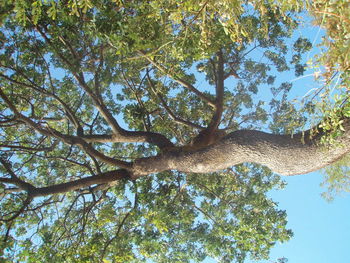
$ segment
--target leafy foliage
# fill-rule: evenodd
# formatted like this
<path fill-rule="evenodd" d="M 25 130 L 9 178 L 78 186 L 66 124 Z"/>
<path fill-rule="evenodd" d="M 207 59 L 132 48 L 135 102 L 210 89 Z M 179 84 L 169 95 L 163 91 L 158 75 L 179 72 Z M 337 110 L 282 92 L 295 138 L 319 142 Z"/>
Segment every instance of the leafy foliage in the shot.
<path fill-rule="evenodd" d="M 335 196 L 341 194 L 345 192 L 349 192 L 350 186 L 350 156 L 346 155 L 340 160 L 336 163 L 331 166 L 327 167 L 324 171 L 325 175 L 324 182 L 321 184 L 326 187 L 327 187 L 327 191 L 322 194 L 325 199 L 329 201 L 334 200 Z"/>
<path fill-rule="evenodd" d="M 268 127 L 275 133 L 294 133 L 306 120 L 287 98 L 293 84 L 277 80 L 277 75 L 284 72 L 302 76 L 305 69 L 304 53 L 310 50 L 311 44 L 306 38 L 290 39 L 298 24 L 297 13 L 305 7 L 298 1 L 161 1 L 96 1 L 88 0 L 42 1 L 17 0 L 3 2 L 0 12 L 2 26 L 0 32 L 0 128 L 1 132 L 0 227 L 3 240 L 1 259 L 10 261 L 43 262 L 140 262 L 151 259 L 157 262 L 201 262 L 207 255 L 223 262 L 244 262 L 245 258 L 259 259 L 268 258 L 269 249 L 277 242 L 287 241 L 293 234 L 286 227 L 286 213 L 278 209 L 276 204 L 266 196 L 268 190 L 284 187 L 279 177 L 258 164 L 242 164 L 213 174 L 198 174 L 165 171 L 135 179 L 130 172 L 138 159 L 189 149 L 199 145 L 197 135 L 207 131 L 207 138 L 219 131 L 223 132 Z M 341 97 L 334 113 L 323 126 L 325 130 L 341 130 L 341 116 L 348 117 L 347 97 Z M 259 98 L 260 94 L 271 90 L 273 98 L 269 103 Z M 328 62 L 341 65 L 342 70 L 347 68 L 345 60 Z"/>
<path fill-rule="evenodd" d="M 16 257 L 27 262 L 44 262 L 53 257 L 58 262 L 97 262 L 102 258 L 115 262 L 136 262 L 152 259 L 158 262 L 186 262 L 190 259 L 201 261 L 207 256 L 218 258 L 221 262 L 243 261 L 248 251 L 255 258 L 267 257 L 269 249 L 277 240 L 282 241 L 289 239 L 291 233 L 285 229 L 286 221 L 286 213 L 277 209 L 276 204 L 265 196 L 266 191 L 281 184 L 278 177 L 255 166 L 241 166 L 235 171 L 227 171 L 208 177 L 197 174 L 187 175 L 169 172 L 152 177 L 145 178 L 132 184 L 126 183 L 111 189 L 106 193 L 73 193 L 63 198 L 58 197 L 39 214 L 33 211 L 18 219 L 17 234 L 28 236 L 35 234 L 36 238 L 32 241 L 28 238 L 16 241 L 18 247 L 23 247 Z M 218 182 L 225 181 L 225 186 Z"/>

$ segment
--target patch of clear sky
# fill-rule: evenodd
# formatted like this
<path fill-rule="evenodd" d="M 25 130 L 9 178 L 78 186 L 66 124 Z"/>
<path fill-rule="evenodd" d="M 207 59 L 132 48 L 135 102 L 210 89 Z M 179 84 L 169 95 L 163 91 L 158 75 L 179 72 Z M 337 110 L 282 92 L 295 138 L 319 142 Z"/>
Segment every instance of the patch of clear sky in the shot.
<path fill-rule="evenodd" d="M 320 186 L 323 180 L 322 170 L 304 175 L 291 176 L 282 178 L 287 182 L 285 189 L 281 190 L 271 191 L 269 195 L 278 205 L 279 209 L 287 210 L 288 228 L 293 230 L 294 235 L 291 240 L 285 243 L 277 243 L 270 253 L 270 260 L 255 261 L 247 260 L 246 263 L 272 263 L 277 262 L 277 259 L 284 257 L 288 259 L 288 263 L 350 263 L 350 195 L 348 194 L 337 196 L 334 201 L 330 203 L 320 196 L 326 189 Z M 280 74 L 278 77 L 283 81 L 288 81 L 293 83 L 293 87 L 288 97 L 299 101 L 307 94 L 321 86 L 314 81 L 314 74 L 318 69 L 309 68 L 302 77 L 296 78 L 293 74 L 287 73 Z M 314 47 L 306 56 L 305 61 L 310 59 L 321 50 L 316 45 L 320 42 L 324 32 L 318 28 L 312 25 L 310 20 L 304 15 L 305 24 L 295 34 L 293 38 L 294 40 L 301 36 L 309 39 L 313 43 Z M 262 97 L 267 100 L 271 99 L 270 94 L 263 94 L 259 93 L 257 97 L 261 99 Z M 208 258 L 202 263 L 213 263 L 218 261 Z"/>

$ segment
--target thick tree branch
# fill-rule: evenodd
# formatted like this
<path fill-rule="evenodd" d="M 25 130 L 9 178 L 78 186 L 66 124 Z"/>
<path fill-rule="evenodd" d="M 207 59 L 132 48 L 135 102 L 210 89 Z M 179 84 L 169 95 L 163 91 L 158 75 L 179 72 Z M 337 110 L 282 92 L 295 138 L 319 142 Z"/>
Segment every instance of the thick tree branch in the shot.
<path fill-rule="evenodd" d="M 95 105 L 100 113 L 111 127 L 113 131 L 113 136 L 115 141 L 124 142 L 147 142 L 156 145 L 161 148 L 171 147 L 174 145 L 166 137 L 161 134 L 156 133 L 152 132 L 140 131 L 129 131 L 122 128 L 107 108 L 103 101 L 89 88 L 85 81 L 82 73 L 78 75 L 74 73 L 73 74 L 80 85 L 83 88 L 93 101 Z"/>
<path fill-rule="evenodd" d="M 191 143 L 193 147 L 197 148 L 201 148 L 214 143 L 226 134 L 223 130 L 218 130 L 221 120 L 223 111 L 224 95 L 224 83 L 225 79 L 224 74 L 224 60 L 222 50 L 217 51 L 217 68 L 211 59 L 210 61 L 212 62 L 215 82 L 216 95 L 215 104 L 215 111 L 209 124 L 207 128 L 203 130 L 194 138 L 193 138 Z"/>
<path fill-rule="evenodd" d="M 33 197 L 41 196 L 45 196 L 54 194 L 65 193 L 72 191 L 78 190 L 89 186 L 102 184 L 111 183 L 120 180 L 130 180 L 130 175 L 128 171 L 124 169 L 118 169 L 120 170 L 115 170 L 92 176 L 83 178 L 65 183 L 58 184 L 50 186 L 45 187 L 37 188 L 31 193 Z"/>
<path fill-rule="evenodd" d="M 119 180 L 127 180 L 131 179 L 130 174 L 127 170 L 123 169 L 116 170 L 105 172 L 100 174 L 94 175 L 87 177 L 64 183 L 62 183 L 45 187 L 36 187 L 18 178 L 14 173 L 7 162 L 1 158 L 0 161 L 5 168 L 8 173 L 10 174 L 11 178 L 6 178 L 0 177 L 0 183 L 12 184 L 16 186 L 20 189 L 27 192 L 28 195 L 31 199 L 35 197 L 40 197 L 55 194 L 64 193 L 77 190 L 94 185 L 96 185 L 112 183 Z M 17 187 L 14 192 L 18 192 Z"/>
<path fill-rule="evenodd" d="M 2 158 L 0 158 L 0 161 L 11 178 L 0 178 L 0 182 L 3 183 L 12 184 L 23 190 L 27 191 L 28 192 L 32 191 L 34 188 L 34 186 L 22 180 L 15 174 L 11 168 L 9 163 L 5 160 Z"/>
<path fill-rule="evenodd" d="M 94 93 L 90 87 L 89 87 L 84 78 L 84 74 L 82 72 L 78 72 L 74 69 L 74 65 L 57 49 L 50 39 L 40 27 L 36 26 L 35 27 L 37 30 L 45 40 L 47 44 L 51 46 L 57 54 L 60 59 L 65 63 L 70 70 L 72 74 L 79 84 L 82 89 L 87 93 L 100 113 L 112 129 L 115 139 L 122 142 L 147 142 L 156 145 L 162 149 L 165 148 L 172 147 L 173 143 L 164 136 L 160 134 L 151 132 L 133 131 L 129 131 L 122 128 L 118 123 L 114 117 L 110 112 L 99 95 Z M 68 47 L 69 50 L 73 47 Z"/>
<path fill-rule="evenodd" d="M 221 50 L 217 53 L 218 66 L 217 67 L 217 72 L 215 72 L 216 78 L 216 84 L 215 88 L 216 88 L 215 112 L 210 123 L 208 127 L 208 129 L 212 131 L 216 129 L 219 126 L 221 119 L 223 111 L 224 90 L 224 79 L 225 81 L 224 74 L 224 63 L 223 54 Z"/>
<path fill-rule="evenodd" d="M 67 192 L 96 184 L 103 184 L 112 182 L 123 179 L 137 179 L 138 177 L 160 172 L 167 170 L 175 170 L 183 172 L 206 173 L 224 169 L 245 162 L 253 162 L 268 166 L 273 171 L 282 175 L 291 175 L 307 173 L 321 168 L 334 162 L 345 154 L 350 153 L 350 121 L 346 120 L 343 127 L 347 130 L 337 141 L 341 146 L 326 147 L 319 144 L 319 135 L 311 139 L 309 131 L 292 136 L 271 134 L 253 130 L 242 130 L 233 132 L 214 144 L 198 150 L 187 152 L 170 151 L 160 155 L 136 160 L 130 172 L 124 169 L 116 170 L 66 183 L 40 188 L 35 188 L 31 185 L 15 178 L 18 178 L 4 161 L 2 163 L 10 174 L 12 178 L 0 178 L 0 182 L 13 184 L 20 188 L 30 192 L 33 197 Z"/>
<path fill-rule="evenodd" d="M 166 137 L 162 135 L 157 133 L 137 131 L 128 131 L 122 128 L 107 108 L 100 96 L 94 93 L 85 81 L 83 73 L 78 73 L 74 70 L 72 65 L 63 55 L 60 51 L 55 48 L 50 39 L 46 35 L 40 28 L 37 28 L 48 44 L 54 48 L 64 63 L 70 68 L 71 72 L 82 88 L 90 97 L 93 101 L 97 109 L 113 130 L 114 136 L 113 136 L 115 141 L 124 142 L 147 142 L 156 145 L 161 148 L 171 147 L 174 145 Z M 69 47 L 70 50 L 73 47 Z"/>
<path fill-rule="evenodd" d="M 4 120 L 0 120 L 0 127 L 11 127 L 16 126 L 22 123 L 15 118 L 4 117 Z"/>
<path fill-rule="evenodd" d="M 98 95 L 93 92 L 87 84 L 84 79 L 83 73 L 79 73 L 74 69 L 74 65 L 57 49 L 50 39 L 46 34 L 39 26 L 35 26 L 36 29 L 45 40 L 47 44 L 54 49 L 58 56 L 67 66 L 70 70 L 74 77 L 78 82 L 80 86 L 84 89 L 93 101 L 95 105 L 101 114 L 107 122 L 111 127 L 114 133 L 119 134 L 123 133 L 124 131 L 119 125 Z M 68 44 L 68 48 L 72 53 L 73 57 L 77 56 L 73 48 Z M 67 41 L 62 42 L 67 46 Z"/>
<path fill-rule="evenodd" d="M 274 172 L 284 175 L 292 175 L 308 173 L 317 170 L 334 162 L 346 154 L 350 152 L 350 121 L 348 120 L 343 124 L 346 131 L 337 141 L 341 146 L 333 145 L 328 147 L 320 145 L 319 140 L 320 135 L 310 140 L 310 130 L 303 133 L 297 134 L 292 137 L 289 135 L 276 135 L 254 130 L 242 130 L 236 131 L 226 136 L 216 143 L 201 149 L 193 151 L 185 151 L 179 152 L 175 150 L 157 156 L 136 160 L 133 166 L 133 178 L 153 173 L 156 173 L 167 170 L 177 170 L 183 172 L 208 173 L 224 169 L 239 164 L 246 162 L 258 163 L 267 166 Z"/>
<path fill-rule="evenodd" d="M 78 82 L 80 86 L 89 96 L 100 113 L 113 130 L 113 133 L 123 135 L 125 135 L 123 134 L 128 132 L 122 128 L 110 112 L 104 103 L 101 99 L 99 95 L 95 94 L 91 88 L 89 87 L 85 81 L 83 73 L 79 73 L 79 74 L 73 71 L 72 72 L 72 73 L 75 78 Z"/>

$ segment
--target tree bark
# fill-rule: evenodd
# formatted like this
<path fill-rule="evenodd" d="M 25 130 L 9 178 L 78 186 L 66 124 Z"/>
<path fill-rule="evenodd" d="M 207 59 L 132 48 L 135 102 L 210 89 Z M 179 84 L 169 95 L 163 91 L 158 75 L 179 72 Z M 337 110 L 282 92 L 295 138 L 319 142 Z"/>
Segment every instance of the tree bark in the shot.
<path fill-rule="evenodd" d="M 333 163 L 346 154 L 350 152 L 350 121 L 346 120 L 344 124 L 345 132 L 337 140 L 336 144 L 327 147 L 318 143 L 323 134 L 320 130 L 317 136 L 310 138 L 310 131 L 297 134 L 292 137 L 289 135 L 277 135 L 254 130 L 241 130 L 230 133 L 217 142 L 201 149 L 190 151 L 175 149 L 156 156 L 137 159 L 130 168 L 114 170 L 69 182 L 45 187 L 36 187 L 21 180 L 16 176 L 6 162 L 2 161 L 12 178 L 0 178 L 0 182 L 5 183 L 14 184 L 22 190 L 27 191 L 31 198 L 73 191 L 93 185 L 106 184 L 121 180 L 134 180 L 140 177 L 168 170 L 176 170 L 181 172 L 208 173 L 221 170 L 239 164 L 246 162 L 258 163 L 269 167 L 272 171 L 281 175 L 295 175 L 308 173 L 319 169 Z"/>
<path fill-rule="evenodd" d="M 321 131 L 315 138 L 310 138 L 310 131 L 297 134 L 292 137 L 289 135 L 277 135 L 254 130 L 240 130 L 229 134 L 214 144 L 195 151 L 171 151 L 157 156 L 139 159 L 133 165 L 133 179 L 142 176 L 167 170 L 175 170 L 183 172 L 204 173 L 208 173 L 224 169 L 234 165 L 246 162 L 258 163 L 269 167 L 272 171 L 281 175 L 295 175 L 308 173 L 317 170 L 330 164 L 339 159 L 350 151 L 350 129 L 349 120 L 347 120 L 344 126 L 346 130 L 343 135 L 338 138 L 336 145 L 324 146 L 319 143 L 319 139 L 323 135 Z"/>
<path fill-rule="evenodd" d="M 126 170 L 122 169 L 118 169 L 120 170 L 115 170 L 84 178 L 79 179 L 65 183 L 58 184 L 50 186 L 32 189 L 30 193 L 31 197 L 44 196 L 55 194 L 64 193 L 80 189 L 93 185 L 104 184 L 109 183 L 120 180 L 130 179 L 129 174 Z"/>

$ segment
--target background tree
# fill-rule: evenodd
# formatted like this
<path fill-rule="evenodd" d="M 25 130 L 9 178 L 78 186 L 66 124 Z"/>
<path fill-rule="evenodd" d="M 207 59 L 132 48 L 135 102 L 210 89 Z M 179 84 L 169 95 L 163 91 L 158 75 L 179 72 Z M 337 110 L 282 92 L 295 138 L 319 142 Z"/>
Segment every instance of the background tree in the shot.
<path fill-rule="evenodd" d="M 269 189 L 284 187 L 276 173 L 287 175 L 306 173 L 331 164 L 349 151 L 349 114 L 346 74 L 339 86 L 340 97 L 329 107 L 321 107 L 321 124 L 301 132 L 314 110 L 314 99 L 310 97 L 301 110 L 287 100 L 292 84 L 276 80 L 276 73 L 293 71 L 300 77 L 305 69 L 303 54 L 312 47 L 306 38 L 297 38 L 289 49 L 291 35 L 298 25 L 297 14 L 304 7 L 297 1 L 257 1 L 253 3 L 242 1 L 150 1 L 5 1 L 1 10 L 2 18 L 0 57 L 1 197 L 2 258 L 13 261 L 44 262 L 53 259 L 57 262 L 138 262 L 150 258 L 157 262 L 187 262 L 191 259 L 199 261 L 210 255 L 222 262 L 243 262 L 247 256 L 256 259 L 267 258 L 269 250 L 276 241 L 287 241 L 291 236 L 291 231 L 286 229 L 286 216 L 266 194 Z M 345 62 L 337 69 L 338 61 L 332 60 L 333 66 L 327 66 L 322 76 L 328 85 L 338 71 L 348 74 Z M 271 89 L 274 96 L 269 104 L 257 97 Z M 327 15 L 320 2 L 307 8 Z M 318 95 L 328 93 L 327 85 L 323 85 Z M 327 18 L 324 14 L 322 22 L 327 24 Z M 335 42 L 345 39 L 343 34 Z"/>

